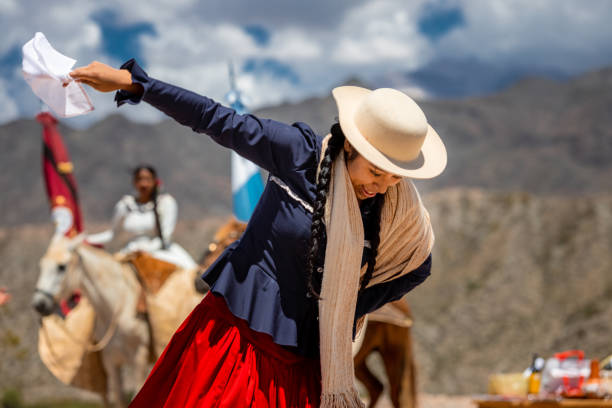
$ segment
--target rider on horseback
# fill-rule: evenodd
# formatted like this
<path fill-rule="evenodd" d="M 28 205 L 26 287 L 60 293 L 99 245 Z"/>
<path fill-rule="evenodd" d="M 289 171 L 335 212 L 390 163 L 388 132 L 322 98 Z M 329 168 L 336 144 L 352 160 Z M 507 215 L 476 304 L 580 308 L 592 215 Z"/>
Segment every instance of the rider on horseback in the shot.
<path fill-rule="evenodd" d="M 97 245 L 110 242 L 121 229 L 130 235 L 130 242 L 120 251 L 120 255 L 126 255 L 140 251 L 145 252 L 158 259 L 175 265 L 181 268 L 194 268 L 196 264 L 189 254 L 178 244 L 171 241 L 177 218 L 177 205 L 175 199 L 168 193 L 159 193 L 159 181 L 156 170 L 151 165 L 139 165 L 133 171 L 133 184 L 138 193 L 136 196 L 126 194 L 115 206 L 111 228 L 100 233 L 88 235 L 86 240 L 91 244 Z"/>

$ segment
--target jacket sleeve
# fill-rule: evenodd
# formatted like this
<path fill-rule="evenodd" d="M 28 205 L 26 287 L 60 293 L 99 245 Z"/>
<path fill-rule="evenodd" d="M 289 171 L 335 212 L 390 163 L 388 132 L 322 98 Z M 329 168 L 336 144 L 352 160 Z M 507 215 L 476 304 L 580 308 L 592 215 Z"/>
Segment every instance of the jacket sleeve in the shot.
<path fill-rule="evenodd" d="M 356 320 L 365 315 L 372 312 L 387 303 L 400 299 L 407 293 L 423 282 L 430 274 L 432 258 L 430 254 L 426 260 L 416 269 L 398 278 L 366 288 L 358 298 L 355 317 Z"/>
<path fill-rule="evenodd" d="M 112 241 L 114 237 L 121 229 L 122 223 L 128 212 L 127 206 L 125 202 L 125 196 L 115 205 L 114 209 L 110 228 L 104 231 L 98 233 L 92 234 L 87 235 L 87 240 L 90 244 L 99 245 L 106 244 Z"/>
<path fill-rule="evenodd" d="M 143 100 L 171 117 L 181 124 L 190 127 L 197 132 L 207 134 L 218 143 L 235 151 L 271 173 L 281 177 L 288 172 L 303 169 L 313 164 L 313 159 L 316 159 L 317 137 L 307 125 L 300 123 L 289 125 L 267 119 L 262 119 L 250 114 L 241 115 L 234 110 L 218 103 L 211 99 L 152 78 L 132 59 L 120 67 L 131 72 L 133 83 L 141 84 L 144 90 L 143 95 L 136 95 L 122 90 L 117 92 L 115 99 L 119 106 L 125 103 L 136 104 Z"/>

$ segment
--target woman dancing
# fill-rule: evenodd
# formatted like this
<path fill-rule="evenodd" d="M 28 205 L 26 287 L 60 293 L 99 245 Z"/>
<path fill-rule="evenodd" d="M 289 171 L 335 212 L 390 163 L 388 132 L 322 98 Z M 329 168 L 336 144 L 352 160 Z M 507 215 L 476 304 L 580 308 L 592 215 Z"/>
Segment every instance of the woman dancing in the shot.
<path fill-rule="evenodd" d="M 202 276 L 212 290 L 177 330 L 131 407 L 362 407 L 354 382 L 351 342 L 365 314 L 399 298 L 425 280 L 430 273 L 434 237 L 429 216 L 410 178 L 426 179 L 440 175 L 446 164 L 446 149 L 417 104 L 404 93 L 391 89 L 370 90 L 345 85 L 332 91 L 340 118 L 325 138 L 316 135 L 305 123 L 288 125 L 250 115 L 242 115 L 203 96 L 149 77 L 133 59 L 116 69 L 96 61 L 71 73 L 72 77 L 101 91 L 116 91 L 117 104 L 147 102 L 184 125 L 205 134 L 267 170 L 271 176 L 242 238 L 228 248 Z"/>

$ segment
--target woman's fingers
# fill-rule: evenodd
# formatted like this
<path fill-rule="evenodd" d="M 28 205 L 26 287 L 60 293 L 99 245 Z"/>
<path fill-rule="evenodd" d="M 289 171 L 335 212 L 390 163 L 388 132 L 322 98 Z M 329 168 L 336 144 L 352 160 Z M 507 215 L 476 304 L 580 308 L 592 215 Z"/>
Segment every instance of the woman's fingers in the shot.
<path fill-rule="evenodd" d="M 76 69 L 69 73 L 70 76 L 74 78 L 82 77 L 86 72 L 87 67 L 80 67 Z"/>
<path fill-rule="evenodd" d="M 83 83 L 90 86 L 95 87 L 97 84 L 93 81 L 92 81 L 85 79 L 80 79 L 82 80 L 77 80 L 77 82 Z"/>
<path fill-rule="evenodd" d="M 91 80 L 99 78 L 101 76 L 99 70 L 100 72 L 99 66 L 96 65 L 96 61 L 87 66 L 81 67 L 76 69 L 68 74 L 75 79 L 84 79 Z"/>
<path fill-rule="evenodd" d="M 88 65 L 75 69 L 69 74 L 73 79 L 86 84 L 101 92 L 108 92 L 123 89 L 135 93 L 142 92 L 142 86 L 132 84 L 131 73 L 126 70 L 121 70 L 113 68 L 100 62 L 95 61 Z"/>
<path fill-rule="evenodd" d="M 93 81 L 88 80 L 84 79 L 79 79 L 81 80 L 77 80 L 77 82 L 85 84 L 90 86 L 94 88 L 94 89 L 98 89 L 98 87 L 99 85 Z"/>
<path fill-rule="evenodd" d="M 69 75 L 74 79 L 88 85 L 99 91 L 106 92 L 115 90 L 120 88 L 121 84 L 119 81 L 118 70 L 99 62 L 95 61 L 88 65 L 75 69 Z"/>

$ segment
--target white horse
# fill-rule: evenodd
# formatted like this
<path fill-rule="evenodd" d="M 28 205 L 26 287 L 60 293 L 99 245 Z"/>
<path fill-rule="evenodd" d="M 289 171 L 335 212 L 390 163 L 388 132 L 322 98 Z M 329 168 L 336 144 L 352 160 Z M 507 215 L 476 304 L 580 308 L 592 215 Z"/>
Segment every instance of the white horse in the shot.
<path fill-rule="evenodd" d="M 147 376 L 150 348 L 150 335 L 147 321 L 137 313 L 137 301 L 141 289 L 138 280 L 130 266 L 116 261 L 113 256 L 104 251 L 82 243 L 82 236 L 70 239 L 57 234 L 52 240 L 45 254 L 40 261 L 40 274 L 32 303 L 35 309 L 43 316 L 51 315 L 59 302 L 67 298 L 77 289 L 90 301 L 96 313 L 93 338 L 106 344 L 101 351 L 102 363 L 107 375 L 107 393 L 103 398 L 105 402 L 118 407 L 123 407 L 127 405 L 124 395 L 121 367 L 125 365 L 131 365 L 135 384 L 139 389 Z"/>

